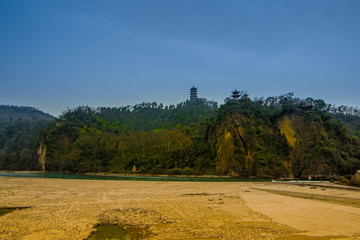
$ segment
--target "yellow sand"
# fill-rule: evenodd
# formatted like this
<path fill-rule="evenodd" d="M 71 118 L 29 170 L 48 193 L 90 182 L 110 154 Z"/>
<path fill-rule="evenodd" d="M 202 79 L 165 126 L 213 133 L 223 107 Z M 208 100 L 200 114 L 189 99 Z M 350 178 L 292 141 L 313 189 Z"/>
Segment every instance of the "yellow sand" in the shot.
<path fill-rule="evenodd" d="M 147 226 L 153 234 L 147 239 L 274 239 L 292 236 L 288 239 L 314 239 L 305 236 L 342 236 L 336 239 L 360 239 L 360 208 L 315 200 L 292 197 L 257 190 L 253 188 L 269 189 L 349 197 L 360 200 L 360 191 L 324 188 L 312 189 L 295 185 L 271 183 L 205 183 L 106 181 L 15 178 L 0 177 L 0 207 L 14 207 L 27 206 L 31 208 L 16 211 L 0 217 L 0 239 L 85 239 L 91 234 L 94 226 L 106 220 L 113 224 L 126 225 Z M 294 234 L 306 235 L 294 238 Z"/>

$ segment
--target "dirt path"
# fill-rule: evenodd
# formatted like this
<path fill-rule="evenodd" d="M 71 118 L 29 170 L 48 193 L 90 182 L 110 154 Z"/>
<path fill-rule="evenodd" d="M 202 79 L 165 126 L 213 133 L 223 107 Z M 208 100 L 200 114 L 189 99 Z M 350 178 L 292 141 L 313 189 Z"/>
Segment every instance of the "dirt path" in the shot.
<path fill-rule="evenodd" d="M 359 233 L 360 208 L 280 195 L 252 189 L 259 188 L 309 192 L 308 188 L 297 186 L 286 186 L 270 183 L 195 183 L 173 182 L 141 182 L 74 180 L 43 179 L 10 178 L 0 177 L 0 207 L 31 207 L 23 210 L 17 210 L 6 215 L 0 216 L 0 239 L 83 239 L 88 237 L 96 224 L 107 222 L 115 224 L 125 224 L 142 227 L 147 226 L 152 233 L 147 239 L 276 239 L 293 235 L 302 231 L 309 231 L 305 234 L 320 236 L 343 235 L 350 239 L 358 239 L 355 234 Z M 316 192 L 360 198 L 356 192 L 349 193 L 345 190 L 331 190 L 311 189 Z"/>

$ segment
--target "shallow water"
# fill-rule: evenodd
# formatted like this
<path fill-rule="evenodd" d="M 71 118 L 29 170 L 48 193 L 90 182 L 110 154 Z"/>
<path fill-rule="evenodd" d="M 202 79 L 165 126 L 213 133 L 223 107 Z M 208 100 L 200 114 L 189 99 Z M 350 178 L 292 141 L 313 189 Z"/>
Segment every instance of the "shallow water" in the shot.
<path fill-rule="evenodd" d="M 191 182 L 270 182 L 272 179 L 250 178 L 241 178 L 219 177 L 187 177 L 165 176 L 145 176 L 123 175 L 97 175 L 75 174 L 53 173 L 29 172 L 0 172 L 0 176 L 7 177 L 14 177 L 37 178 L 46 178 L 69 179 L 97 180 L 106 180 L 129 181 L 164 181 Z"/>

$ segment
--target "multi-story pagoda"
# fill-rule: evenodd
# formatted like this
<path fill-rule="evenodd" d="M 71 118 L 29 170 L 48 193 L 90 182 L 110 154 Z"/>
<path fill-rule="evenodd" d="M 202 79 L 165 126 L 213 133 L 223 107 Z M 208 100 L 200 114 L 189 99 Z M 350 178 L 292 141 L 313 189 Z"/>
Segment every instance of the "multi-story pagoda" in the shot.
<path fill-rule="evenodd" d="M 240 96 L 240 92 L 235 89 L 236 90 L 232 91 L 232 93 L 231 97 L 234 99 L 238 99 Z"/>
<path fill-rule="evenodd" d="M 190 90 L 190 100 L 194 100 L 197 99 L 197 88 L 196 88 L 193 86 Z"/>

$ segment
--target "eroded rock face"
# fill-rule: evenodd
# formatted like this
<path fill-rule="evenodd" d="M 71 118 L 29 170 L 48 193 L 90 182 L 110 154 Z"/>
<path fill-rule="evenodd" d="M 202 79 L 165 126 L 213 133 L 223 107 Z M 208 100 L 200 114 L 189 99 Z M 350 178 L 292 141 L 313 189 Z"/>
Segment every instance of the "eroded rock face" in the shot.
<path fill-rule="evenodd" d="M 42 171 L 45 171 L 46 151 L 46 145 L 44 143 L 40 143 L 37 153 L 38 153 L 39 159 L 38 161 L 41 167 L 42 167 Z"/>
<path fill-rule="evenodd" d="M 108 224 L 119 225 L 144 226 L 155 225 L 161 223 L 171 223 L 172 221 L 166 218 L 156 211 L 137 208 L 131 208 L 127 209 L 112 209 L 105 212 L 99 216 L 100 224 L 103 225 Z"/>

